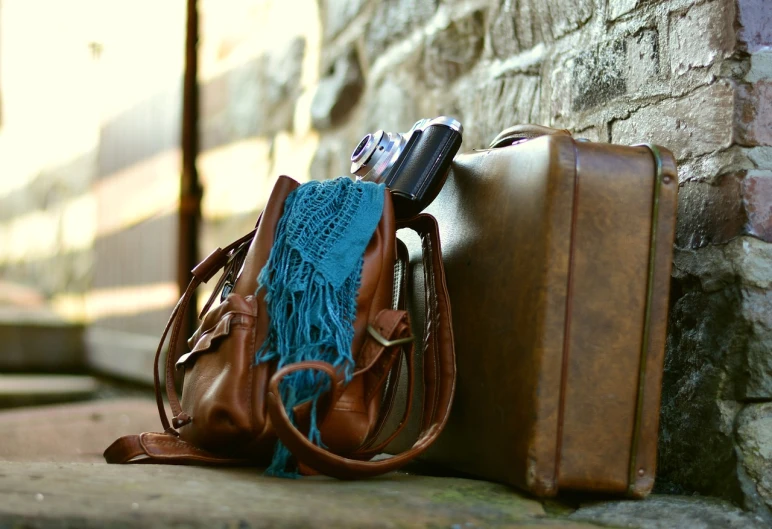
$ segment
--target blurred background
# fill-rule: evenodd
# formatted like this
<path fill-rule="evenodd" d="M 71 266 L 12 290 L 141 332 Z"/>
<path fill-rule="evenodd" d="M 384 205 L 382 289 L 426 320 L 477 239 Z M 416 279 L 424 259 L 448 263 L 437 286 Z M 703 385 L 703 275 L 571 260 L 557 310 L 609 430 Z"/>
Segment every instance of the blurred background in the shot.
<path fill-rule="evenodd" d="M 0 298 L 12 323 L 22 317 L 30 332 L 15 332 L 17 346 L 0 354 L 0 368 L 51 371 L 89 368 L 131 380 L 152 381 L 152 358 L 160 331 L 179 295 L 179 281 L 187 283 L 189 270 L 197 263 L 199 241 L 207 251 L 251 230 L 277 175 L 286 173 L 305 180 L 317 141 L 306 108 L 295 110 L 295 100 L 309 100 L 309 90 L 318 78 L 319 25 L 316 2 L 211 1 L 196 2 L 3 0 L 0 4 L 0 234 Z M 42 320 L 56 331 L 42 334 L 33 329 Z M 193 34 L 193 54 L 186 53 L 186 34 Z M 185 80 L 186 67 L 194 83 Z"/>
<path fill-rule="evenodd" d="M 132 391 L 147 392 L 157 340 L 193 265 L 204 255 L 251 230 L 277 175 L 322 179 L 347 174 L 349 155 L 364 134 L 379 129 L 404 133 L 417 119 L 450 114 L 465 125 L 463 151 L 486 146 L 501 129 L 522 122 L 565 128 L 589 140 L 625 144 L 655 142 L 673 150 L 679 165 L 679 209 L 663 397 L 658 482 L 662 490 L 718 495 L 772 518 L 772 125 L 772 3 L 766 0 L 83 0 L 0 0 L 0 405 L 100 396 L 119 381 L 132 381 Z"/>

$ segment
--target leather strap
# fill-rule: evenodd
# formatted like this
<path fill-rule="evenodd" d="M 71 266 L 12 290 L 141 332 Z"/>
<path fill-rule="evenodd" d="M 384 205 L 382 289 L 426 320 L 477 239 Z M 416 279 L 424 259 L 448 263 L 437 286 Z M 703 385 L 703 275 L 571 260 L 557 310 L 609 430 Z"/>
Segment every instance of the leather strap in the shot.
<path fill-rule="evenodd" d="M 398 425 L 388 437 L 376 445 L 376 441 L 380 436 L 393 407 L 400 377 L 402 358 L 400 358 L 395 368 L 392 372 L 385 391 L 384 408 L 370 438 L 356 453 L 356 458 L 368 459 L 382 452 L 384 448 L 402 432 L 408 422 L 412 408 L 414 381 L 414 369 L 409 367 L 407 373 L 408 382 L 406 390 L 407 399 L 401 420 Z M 403 348 L 403 357 L 407 366 L 412 366 L 414 361 L 414 353 L 415 347 L 413 343 L 409 347 Z"/>
<path fill-rule="evenodd" d="M 401 433 L 408 422 L 412 406 L 414 383 L 414 365 L 415 343 L 408 347 L 402 347 L 402 358 L 398 360 L 396 366 L 389 374 L 381 406 L 381 413 L 370 437 L 357 452 L 368 458 L 383 451 L 386 446 Z M 407 306 L 409 255 L 406 245 L 398 238 L 397 243 L 397 254 L 398 274 L 394 297 L 396 302 L 394 309 L 407 311 Z M 400 380 L 403 361 L 407 371 L 407 399 L 402 418 L 395 429 L 388 438 L 375 445 L 376 441 L 380 438 L 387 421 L 391 414 L 393 409 Z"/>
<path fill-rule="evenodd" d="M 246 258 L 248 248 L 255 233 L 261 222 L 263 213 L 261 212 L 255 225 L 255 229 L 246 236 L 239 239 L 244 241 L 240 245 L 229 253 L 228 261 L 222 274 L 212 293 L 199 314 L 199 320 L 202 320 L 228 281 L 235 283 L 236 278 L 240 272 Z M 244 240 L 247 236 L 248 240 Z"/>
<path fill-rule="evenodd" d="M 174 435 L 166 433 L 143 433 L 139 435 L 130 435 L 119 438 L 105 450 L 104 455 L 107 463 L 114 464 L 145 462 L 167 463 L 171 462 L 182 463 L 203 463 L 223 465 L 227 464 L 238 465 L 249 464 L 248 460 L 242 459 L 224 458 L 198 448 L 180 439 Z"/>
<path fill-rule="evenodd" d="M 499 133 L 489 145 L 489 149 L 504 147 L 517 143 L 546 135 L 560 135 L 571 136 L 570 132 L 565 129 L 556 129 L 539 125 L 527 124 L 520 124 L 508 128 Z"/>
<path fill-rule="evenodd" d="M 267 395 L 267 407 L 273 425 L 278 436 L 300 463 L 330 476 L 342 479 L 356 479 L 374 476 L 396 470 L 425 451 L 439 435 L 447 422 L 455 388 L 456 371 L 449 298 L 446 287 L 439 240 L 439 230 L 436 220 L 430 215 L 422 214 L 400 224 L 417 232 L 421 239 L 426 285 L 426 330 L 424 334 L 424 379 L 425 395 L 421 433 L 412 448 L 388 459 L 376 461 L 364 461 L 340 456 L 313 444 L 290 422 L 280 395 L 279 384 L 283 378 L 293 372 L 306 369 L 318 370 L 328 375 L 335 386 L 339 384 L 337 372 L 331 365 L 323 362 L 305 362 L 286 366 L 275 373 L 270 380 Z"/>

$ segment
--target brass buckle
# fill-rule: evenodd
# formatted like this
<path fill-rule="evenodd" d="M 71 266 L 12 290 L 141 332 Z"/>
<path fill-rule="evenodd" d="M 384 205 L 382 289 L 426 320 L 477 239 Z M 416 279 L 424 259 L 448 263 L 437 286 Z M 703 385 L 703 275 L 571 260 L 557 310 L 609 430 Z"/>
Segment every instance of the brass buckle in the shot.
<path fill-rule="evenodd" d="M 408 337 L 404 338 L 400 338 L 395 340 L 388 340 L 379 333 L 372 325 L 368 325 L 367 330 L 370 335 L 374 339 L 381 345 L 385 347 L 390 347 L 404 344 L 412 342 L 415 339 L 412 335 Z"/>

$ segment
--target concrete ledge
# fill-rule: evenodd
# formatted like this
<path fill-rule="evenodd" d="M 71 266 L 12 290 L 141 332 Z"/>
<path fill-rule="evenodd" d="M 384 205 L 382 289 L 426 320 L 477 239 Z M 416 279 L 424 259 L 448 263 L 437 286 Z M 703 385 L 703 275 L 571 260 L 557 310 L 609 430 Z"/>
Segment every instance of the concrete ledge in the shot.
<path fill-rule="evenodd" d="M 160 426 L 153 399 L 118 399 L 0 412 L 0 529 L 20 528 L 31 529 L 160 528 L 165 527 L 242 529 L 279 527 L 338 528 L 475 528 L 584 529 L 618 527 L 645 529 L 762 529 L 766 522 L 722 501 L 694 497 L 654 496 L 644 501 L 599 501 L 584 505 L 557 499 L 541 503 L 506 486 L 482 481 L 399 472 L 368 480 L 346 482 L 320 477 L 292 480 L 264 477 L 260 469 L 137 464 L 133 465 L 106 465 L 100 453 L 118 436 L 145 431 L 157 431 Z"/>
<path fill-rule="evenodd" d="M 83 370 L 85 363 L 85 355 L 83 341 L 83 326 L 63 321 L 45 311 L 36 311 L 5 308 L 0 309 L 0 371 L 21 371 L 54 372 Z"/>
<path fill-rule="evenodd" d="M 498 527 L 586 529 L 597 526 L 583 522 L 549 519 L 538 502 L 524 497 L 504 486 L 473 480 L 419 476 L 396 473 L 380 478 L 356 482 L 343 482 L 325 478 L 294 480 L 263 477 L 258 469 L 232 469 L 153 465 L 116 466 L 96 463 L 22 463 L 0 463 L 0 527 L 49 528 L 138 528 L 149 529 L 165 527 L 205 528 L 271 528 L 275 527 L 346 528 L 420 528 L 428 527 L 467 528 Z"/>
<path fill-rule="evenodd" d="M 0 408 L 4 408 L 20 406 L 48 404 L 86 399 L 91 397 L 95 394 L 99 387 L 97 380 L 89 376 L 59 375 L 0 375 Z"/>
<path fill-rule="evenodd" d="M 150 528 L 171 527 L 204 528 L 327 527 L 333 528 L 366 527 L 523 527 L 584 528 L 595 527 L 585 522 L 548 519 L 541 504 L 501 485 L 479 481 L 395 473 L 379 478 L 356 482 L 344 482 L 321 477 L 291 480 L 264 477 L 258 468 L 233 469 L 166 465 L 106 465 L 100 453 L 120 435 L 159 430 L 160 424 L 153 399 L 119 399 L 0 412 L 0 528 Z"/>
<path fill-rule="evenodd" d="M 155 353 L 160 336 L 152 336 L 104 328 L 93 325 L 86 329 L 84 337 L 86 352 L 86 362 L 90 368 L 106 374 L 124 379 L 151 385 L 153 384 L 153 365 Z"/>

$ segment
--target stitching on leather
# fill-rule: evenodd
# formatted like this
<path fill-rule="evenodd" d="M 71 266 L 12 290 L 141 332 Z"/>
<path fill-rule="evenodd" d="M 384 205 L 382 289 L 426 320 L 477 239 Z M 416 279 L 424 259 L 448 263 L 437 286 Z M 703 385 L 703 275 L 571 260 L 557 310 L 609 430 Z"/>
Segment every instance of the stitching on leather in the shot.
<path fill-rule="evenodd" d="M 449 295 L 442 265 L 442 257 L 440 248 L 437 258 L 440 263 L 441 275 L 440 273 L 441 289 L 434 289 L 437 296 L 437 311 L 438 325 L 443 326 L 441 318 L 442 314 L 446 315 L 444 323 L 449 356 L 448 360 L 451 373 L 451 382 L 446 405 L 441 422 L 434 425 L 438 428 L 447 423 L 455 393 L 456 361 L 451 314 L 449 303 Z M 438 371 L 442 374 L 442 366 L 439 365 L 439 361 L 443 358 L 443 346 L 438 340 Z M 437 243 L 439 249 L 439 226 L 433 221 L 434 230 L 438 234 Z M 440 301 L 438 292 L 442 293 L 444 311 L 439 308 Z M 440 394 L 438 391 L 438 399 Z M 435 277 L 435 282 L 438 281 Z"/>
<path fill-rule="evenodd" d="M 230 317 L 231 321 L 231 325 L 238 323 L 245 323 L 243 318 L 237 318 L 237 316 L 253 319 L 257 317 L 253 314 L 238 310 L 231 310 L 214 319 L 214 323 L 208 327 L 204 331 L 199 334 L 199 337 L 196 343 L 200 342 L 204 337 L 215 331 L 220 322 Z"/>
<path fill-rule="evenodd" d="M 164 441 L 154 441 L 149 447 L 165 447 L 175 449 L 179 449 L 174 453 L 154 453 L 148 450 L 147 453 L 148 456 L 162 459 L 173 458 L 188 458 L 213 462 L 235 462 L 240 460 L 230 458 L 226 458 L 217 456 L 204 451 L 190 445 L 182 446 L 172 443 Z"/>
<path fill-rule="evenodd" d="M 571 220 L 569 238 L 569 257 L 566 290 L 566 303 L 564 329 L 563 354 L 561 365 L 561 371 L 560 390 L 558 406 L 558 418 L 554 478 L 555 487 L 559 486 L 560 464 L 562 449 L 563 428 L 565 408 L 565 396 L 567 381 L 568 360 L 570 351 L 570 333 L 572 320 L 573 300 L 573 285 L 575 246 L 574 236 L 576 227 L 578 212 L 580 179 L 579 158 L 576 142 L 572 140 L 574 151 L 574 179 Z"/>
<path fill-rule="evenodd" d="M 375 393 L 375 388 L 381 384 L 377 383 L 371 385 L 364 397 L 365 404 L 369 402 Z M 380 368 L 377 372 L 371 373 L 376 376 L 377 382 L 384 376 L 386 372 L 386 368 Z M 382 360 L 384 364 L 388 364 L 389 362 L 387 358 L 394 355 L 394 353 L 388 354 L 384 351 L 383 357 L 379 359 L 379 363 Z M 372 367 L 375 369 L 379 367 L 377 364 Z"/>
<path fill-rule="evenodd" d="M 249 365 L 247 385 L 247 407 L 250 424 L 250 430 L 253 434 L 257 434 L 256 429 L 256 423 L 254 415 L 254 410 L 252 394 L 253 392 L 254 376 L 255 364 L 250 360 Z M 247 354 L 255 354 L 251 352 L 256 351 L 255 343 L 256 339 L 257 322 L 256 317 L 252 323 L 252 328 L 250 333 L 249 346 L 247 349 Z"/>
<path fill-rule="evenodd" d="M 208 453 L 192 445 L 187 444 L 183 446 L 181 443 L 177 443 L 173 441 L 157 440 L 153 440 L 146 444 L 147 448 L 151 448 L 160 446 L 163 447 L 176 448 L 180 450 L 188 450 L 195 453 L 199 453 L 203 455 L 208 455 Z"/>
<path fill-rule="evenodd" d="M 376 316 L 376 321 L 374 322 L 377 326 L 378 332 L 384 337 L 388 339 L 392 337 L 392 335 L 397 327 L 401 323 L 402 317 L 395 318 L 395 320 L 389 328 L 384 328 L 379 322 L 378 317 L 381 313 Z M 363 368 L 368 364 L 373 361 L 372 358 L 367 358 L 368 355 L 365 355 L 366 350 L 374 347 L 377 349 L 384 347 L 369 339 L 365 343 L 361 354 L 358 360 L 363 360 L 363 364 L 358 367 Z M 376 354 L 372 356 L 377 356 L 377 352 Z M 396 312 L 395 310 L 390 312 Z"/>
<path fill-rule="evenodd" d="M 219 462 L 232 461 L 238 461 L 237 459 L 220 457 L 198 448 L 190 444 L 172 440 L 154 439 L 146 443 L 142 443 L 146 454 L 152 457 L 164 458 L 175 457 L 181 457 L 202 458 L 209 461 Z M 164 448 L 176 449 L 177 453 L 168 454 L 160 453 L 153 453 L 148 449 L 155 448 Z"/>
<path fill-rule="evenodd" d="M 435 414 L 433 419 L 434 421 L 439 413 L 439 403 L 441 391 L 441 364 L 440 345 L 441 333 L 440 328 L 442 324 L 440 317 L 439 306 L 439 302 L 436 285 L 436 275 L 433 267 L 432 269 L 432 291 L 434 300 L 433 307 L 435 322 L 435 333 L 434 346 L 435 362 L 434 366 L 435 370 L 435 384 L 436 388 L 435 393 Z M 430 247 L 431 257 L 433 266 L 435 257 L 433 249 Z"/>
<path fill-rule="evenodd" d="M 455 392 L 455 358 L 452 323 L 450 319 L 450 309 L 448 301 L 449 295 L 445 281 L 441 252 L 436 257 L 440 263 L 441 275 L 441 289 L 437 289 L 437 273 L 433 267 L 433 272 L 435 303 L 435 313 L 437 320 L 437 327 L 438 338 L 435 342 L 437 358 L 436 368 L 437 378 L 437 402 L 442 394 L 441 384 L 443 368 L 441 364 L 443 357 L 443 347 L 440 335 L 440 327 L 446 327 L 446 331 L 449 342 L 448 346 L 450 355 L 449 359 L 452 373 L 450 392 L 444 411 L 440 412 L 436 403 L 437 411 L 432 428 L 438 428 L 447 423 Z M 439 227 L 432 218 L 433 231 L 437 234 L 436 244 L 439 249 Z M 440 310 L 440 297 L 438 292 L 442 293 L 443 304 L 444 310 Z M 438 413 L 442 413 L 440 422 L 436 422 Z M 442 314 L 447 315 L 443 324 Z M 432 255 L 436 255 L 433 250 Z"/>
<path fill-rule="evenodd" d="M 401 370 L 401 364 L 404 356 L 406 369 L 411 370 L 415 367 L 409 364 L 409 356 L 404 346 L 397 351 L 396 358 L 396 367 L 393 363 L 387 374 L 384 390 L 384 395 L 391 395 L 381 402 L 381 408 L 376 427 L 368 440 L 362 446 L 367 449 L 380 437 L 394 409 L 396 393 L 399 385 L 399 374 Z M 397 260 L 401 265 L 401 273 L 398 278 L 399 288 L 399 305 L 393 308 L 404 313 L 400 321 L 405 318 L 408 330 L 412 331 L 410 316 L 406 308 L 408 292 L 409 254 L 404 242 L 397 238 Z M 400 425 L 408 420 L 404 418 Z M 382 409 L 385 402 L 386 410 Z M 392 389 L 390 385 L 397 386 Z M 410 347 L 416 347 L 412 343 Z M 406 410 L 408 416 L 410 410 Z M 396 380 L 391 379 L 396 376 Z"/>
<path fill-rule="evenodd" d="M 431 320 L 432 332 L 431 340 L 432 348 L 435 391 L 433 397 L 433 414 L 431 420 L 433 421 L 436 415 L 438 407 L 438 402 L 440 398 L 438 340 L 437 336 L 439 325 L 438 304 L 434 270 L 434 259 L 431 234 L 427 232 L 424 235 L 424 241 L 426 245 L 427 262 L 424 266 L 425 270 L 426 286 L 429 297 L 427 301 L 428 308 L 427 320 Z"/>
<path fill-rule="evenodd" d="M 203 352 L 212 347 L 212 344 L 216 338 L 221 338 L 229 335 L 231 326 L 234 322 L 236 316 L 229 312 L 218 319 L 216 324 L 212 326 L 200 336 L 196 343 L 190 352 L 193 353 Z M 222 322 L 226 322 L 221 332 L 217 333 L 217 330 L 221 323 Z"/>
<path fill-rule="evenodd" d="M 395 401 L 397 387 L 392 389 L 388 386 L 395 383 L 388 380 L 384 383 L 387 384 L 383 391 L 391 395 L 387 402 L 387 407 L 385 411 L 381 410 L 382 415 L 378 420 L 376 427 L 370 436 L 359 450 L 371 450 L 374 443 L 380 437 L 393 410 Z M 397 365 L 400 365 L 404 355 L 406 366 L 408 361 L 408 355 L 404 352 L 404 348 L 400 348 L 397 358 Z M 396 429 L 400 429 L 407 420 L 407 418 L 403 417 Z M 382 447 L 389 443 L 379 443 L 378 446 Z M 397 433 L 389 441 L 396 437 Z M 409 415 L 409 408 L 407 411 Z"/>
<path fill-rule="evenodd" d="M 366 415 L 366 413 L 362 411 L 355 408 L 355 403 L 351 403 L 350 405 L 345 406 L 341 406 L 337 404 L 332 408 L 335 410 L 340 411 L 344 411 L 348 412 L 361 414 Z"/>
<path fill-rule="evenodd" d="M 251 324 L 249 320 L 252 316 L 245 313 L 232 313 L 228 312 L 220 321 L 222 321 L 229 317 L 230 321 L 227 332 L 212 335 L 217 326 L 211 328 L 201 336 L 189 353 L 183 364 L 187 369 L 200 356 L 204 354 L 209 354 L 218 352 L 220 348 L 220 343 L 231 335 L 231 329 L 238 328 L 250 328 Z M 199 346 L 204 340 L 207 340 L 207 344 Z M 230 316 L 232 314 L 236 314 L 236 316 Z"/>
<path fill-rule="evenodd" d="M 371 384 L 365 395 L 365 403 L 369 402 L 375 392 L 375 388 L 380 385 L 380 380 L 387 372 L 384 366 L 380 371 L 381 372 L 374 373 L 378 379 L 376 384 Z M 397 328 L 402 322 L 403 317 L 396 318 L 390 329 L 384 335 L 384 328 L 379 326 L 379 332 L 384 336 L 386 336 L 391 339 Z M 399 351 L 401 351 L 402 347 L 389 354 L 385 351 L 380 354 L 384 355 L 371 367 L 376 370 L 381 362 L 385 365 L 391 363 L 388 359 L 389 356 L 393 356 Z"/>
<path fill-rule="evenodd" d="M 195 453 L 199 453 L 205 456 L 210 456 L 209 453 L 193 445 L 172 439 L 159 439 L 155 437 L 147 438 L 140 436 L 140 444 L 144 450 L 148 455 L 152 455 L 150 449 L 154 447 L 162 447 L 173 448 L 179 450 L 189 450 Z"/>
<path fill-rule="evenodd" d="M 424 329 L 424 334 L 422 342 L 422 359 L 425 368 L 425 361 L 426 355 L 430 348 L 430 343 L 432 339 L 432 332 L 433 320 L 431 305 L 431 294 L 430 290 L 426 256 L 424 254 L 423 259 L 424 291 L 425 305 L 424 310 L 425 314 Z M 426 245 L 426 237 L 421 235 L 422 250 L 425 254 L 427 250 Z M 425 396 L 426 386 L 424 382 L 424 406 L 426 406 L 426 394 Z M 424 372 L 424 379 L 426 375 Z"/>

